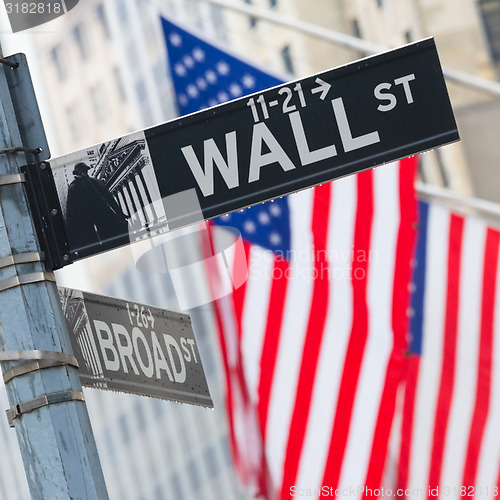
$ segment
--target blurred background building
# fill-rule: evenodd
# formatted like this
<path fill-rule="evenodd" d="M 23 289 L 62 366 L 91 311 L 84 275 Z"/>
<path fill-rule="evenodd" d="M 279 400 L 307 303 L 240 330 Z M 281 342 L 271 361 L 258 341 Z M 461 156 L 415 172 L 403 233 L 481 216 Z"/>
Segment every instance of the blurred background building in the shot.
<path fill-rule="evenodd" d="M 453 3 L 442 0 L 322 0 L 311 3 L 298 0 L 248 0 L 243 3 L 257 6 L 331 30 L 351 35 L 390 48 L 431 36 L 435 38 L 442 65 L 494 81 L 498 77 L 500 37 L 500 2 L 496 0 L 461 0 Z M 498 97 L 447 81 L 450 97 L 457 116 L 459 128 L 465 132 L 462 143 L 444 147 L 422 156 L 420 175 L 422 181 L 448 188 L 464 195 L 472 195 L 500 202 L 500 195 L 491 182 L 499 152 L 494 142 L 481 141 L 483 131 L 473 127 L 479 120 L 482 129 L 498 130 L 499 119 L 484 113 Z M 274 26 L 268 22 L 234 13 L 226 12 L 227 35 L 232 47 L 250 56 L 257 57 L 267 66 L 289 72 L 301 77 L 365 56 L 361 51 L 343 49 L 329 41 L 305 35 L 292 29 Z"/>
<path fill-rule="evenodd" d="M 44 119 L 51 124 L 50 132 L 52 156 L 63 154 L 174 118 L 177 114 L 160 22 L 160 13 L 276 74 L 303 77 L 365 56 L 359 50 L 340 47 L 332 42 L 285 27 L 202 0 L 84 0 L 69 13 L 31 32 L 32 52 L 28 54 L 43 105 Z M 86 390 L 88 405 L 110 496 L 117 499 L 244 499 L 231 465 L 224 408 L 224 388 L 217 340 L 211 325 L 210 311 L 207 307 L 192 314 L 195 330 L 216 410 L 211 410 L 141 397 Z M 328 29 L 351 35 L 391 48 L 434 35 L 442 65 L 494 81 L 500 74 L 500 0 L 314 0 L 233 0 L 233 5 L 251 6 Z M 462 143 L 448 146 L 421 156 L 420 179 L 425 182 L 452 189 L 458 193 L 500 201 L 496 170 L 500 151 L 496 137 L 500 128 L 499 97 L 448 81 L 449 91 L 462 135 Z M 75 264 L 58 273 L 59 284 L 164 307 L 176 307 L 171 284 L 161 275 L 143 275 L 134 269 L 130 250 L 120 250 Z M 14 432 L 0 420 L 0 498 L 29 498 Z M 16 53 L 16 35 L 3 36 L 4 52 Z M 7 408 L 5 392 L 2 386 L 0 401 Z"/>
<path fill-rule="evenodd" d="M 347 49 L 324 39 L 282 26 L 202 0 L 89 0 L 75 10 L 49 24 L 52 33 L 35 34 L 37 56 L 43 68 L 42 74 L 56 137 L 55 153 L 64 153 L 176 117 L 159 16 L 163 14 L 228 47 L 236 53 L 277 73 L 302 77 L 363 57 L 364 53 L 354 49 Z M 297 0 L 241 0 L 233 3 L 251 6 L 327 29 L 351 35 L 390 48 L 434 35 L 443 66 L 462 71 L 471 75 L 494 80 L 500 73 L 500 2 L 496 0 L 460 0 L 454 3 L 443 0 L 318 0 L 311 4 Z M 441 148 L 422 157 L 420 176 L 424 182 L 446 187 L 462 194 L 500 201 L 500 197 L 491 182 L 498 153 L 495 141 L 485 141 L 484 130 L 496 131 L 500 124 L 491 111 L 499 97 L 448 80 L 450 95 L 463 137 L 462 143 Z"/>

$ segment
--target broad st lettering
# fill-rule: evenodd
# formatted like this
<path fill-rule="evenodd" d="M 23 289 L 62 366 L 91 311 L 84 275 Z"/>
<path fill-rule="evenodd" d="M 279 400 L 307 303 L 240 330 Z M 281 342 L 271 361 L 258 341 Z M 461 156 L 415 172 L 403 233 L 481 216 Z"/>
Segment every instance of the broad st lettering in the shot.
<path fill-rule="evenodd" d="M 101 358 L 106 369 L 113 372 L 122 371 L 126 373 L 132 372 L 136 375 L 159 379 L 166 377 L 170 382 L 182 384 L 186 381 L 186 363 L 198 364 L 199 360 L 193 339 L 182 337 L 178 341 L 171 335 L 164 333 L 128 325 L 127 326 L 117 323 L 110 323 L 100 320 L 94 319 L 93 324 Z"/>

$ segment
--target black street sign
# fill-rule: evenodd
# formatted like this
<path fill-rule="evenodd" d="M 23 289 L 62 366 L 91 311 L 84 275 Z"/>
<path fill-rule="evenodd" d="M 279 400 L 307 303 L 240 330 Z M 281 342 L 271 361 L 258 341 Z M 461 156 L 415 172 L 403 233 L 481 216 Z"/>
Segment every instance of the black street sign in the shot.
<path fill-rule="evenodd" d="M 60 287 L 59 292 L 75 355 L 79 363 L 79 374 L 83 386 L 149 396 L 209 407 L 213 406 L 189 316 L 145 305 Z"/>
<path fill-rule="evenodd" d="M 187 225 L 193 222 L 193 213 L 181 204 L 164 203 L 165 199 L 189 190 L 196 193 L 204 220 L 220 215 L 459 140 L 459 136 L 433 39 L 426 39 L 397 49 L 239 99 L 50 161 L 65 223 L 71 258 L 77 259 L 128 243 L 129 229 L 133 240 Z"/>

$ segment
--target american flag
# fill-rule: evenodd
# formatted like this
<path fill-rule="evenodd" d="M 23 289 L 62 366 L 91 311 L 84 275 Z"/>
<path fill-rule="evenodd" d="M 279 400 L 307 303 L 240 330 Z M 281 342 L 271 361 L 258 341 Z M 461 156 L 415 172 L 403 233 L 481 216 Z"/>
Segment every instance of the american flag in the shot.
<path fill-rule="evenodd" d="M 500 232 L 488 226 L 485 221 L 476 217 L 460 215 L 436 203 L 420 202 L 419 235 L 415 261 L 410 352 L 404 405 L 402 411 L 402 437 L 400 452 L 399 485 L 412 491 L 424 491 L 424 497 L 429 496 L 429 487 L 443 497 L 458 498 L 465 496 L 492 498 L 499 496 L 500 472 L 500 289 L 500 275 L 498 267 L 500 244 Z"/>
<path fill-rule="evenodd" d="M 179 113 L 183 115 L 198 111 L 242 96 L 280 84 L 281 80 L 242 61 L 217 48 L 162 17 L 163 28 L 167 45 L 171 74 L 175 89 Z"/>
<path fill-rule="evenodd" d="M 415 214 L 413 192 L 414 158 L 402 162 L 354 176 L 288 197 L 290 232 L 290 250 L 284 254 L 248 242 L 249 280 L 233 294 L 231 308 L 225 303 L 217 305 L 222 311 L 221 329 L 225 337 L 232 335 L 238 339 L 246 382 L 251 399 L 256 409 L 271 479 L 281 498 L 288 498 L 310 490 L 316 498 L 323 487 L 329 492 L 339 488 L 356 497 L 365 497 L 365 487 L 376 489 L 382 485 L 389 437 L 395 410 L 397 392 L 404 370 L 407 324 L 407 286 L 410 274 L 409 264 L 414 240 L 412 225 Z M 239 226 L 236 217 L 258 224 L 259 206 L 255 217 L 245 212 L 226 217 L 227 222 Z"/>
<path fill-rule="evenodd" d="M 325 487 L 330 491 L 347 488 L 350 496 L 366 497 L 365 487 L 377 488 L 382 485 L 388 439 L 392 426 L 398 386 L 402 377 L 407 333 L 407 290 L 414 239 L 415 200 L 413 187 L 416 159 L 408 159 L 286 197 L 219 218 L 216 223 L 237 227 L 244 237 L 249 266 L 249 280 L 230 296 L 215 303 L 227 384 L 227 402 L 233 458 L 243 481 L 268 498 L 288 498 L 305 492 L 317 497 Z M 245 78 L 254 85 L 246 91 L 254 91 L 279 82 L 264 73 L 218 49 L 169 21 L 162 20 L 172 75 L 180 112 L 191 112 L 231 95 L 231 86 L 237 84 L 240 89 Z M 217 81 L 207 82 L 209 71 L 217 74 Z"/>
<path fill-rule="evenodd" d="M 428 486 L 440 486 L 440 495 L 456 499 L 463 495 L 462 486 L 480 486 L 475 495 L 495 495 L 499 471 L 499 338 L 491 319 L 499 309 L 492 302 L 496 285 L 495 231 L 485 228 L 482 240 L 473 234 L 467 245 L 463 230 L 457 230 L 456 214 L 429 233 L 425 205 L 421 205 L 418 251 L 414 260 L 417 212 L 414 188 L 416 158 L 410 158 L 219 218 L 214 223 L 236 227 L 243 234 L 249 267 L 249 280 L 231 295 L 214 303 L 226 375 L 227 409 L 234 462 L 243 482 L 267 498 L 338 496 L 365 498 L 376 496 L 432 496 Z M 162 20 L 180 113 L 187 113 L 221 102 L 223 98 L 240 96 L 280 83 L 274 78 L 170 22 Z M 465 250 L 483 240 L 486 246 L 480 251 Z M 461 335 L 467 333 L 476 347 L 464 345 Z M 462 227 L 478 224 L 462 218 Z M 470 328 L 471 315 L 477 323 Z M 464 251 L 456 256 L 463 243 Z"/>

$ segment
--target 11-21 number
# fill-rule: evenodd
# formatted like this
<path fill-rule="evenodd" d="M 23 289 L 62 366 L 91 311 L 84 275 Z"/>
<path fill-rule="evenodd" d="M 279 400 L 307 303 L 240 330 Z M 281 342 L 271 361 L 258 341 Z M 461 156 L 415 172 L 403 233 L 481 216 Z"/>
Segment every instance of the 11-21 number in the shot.
<path fill-rule="evenodd" d="M 278 94 L 285 96 L 282 106 L 282 113 L 288 113 L 296 110 L 296 105 L 290 103 L 293 96 L 293 92 L 297 93 L 301 107 L 306 107 L 306 103 L 301 84 L 297 83 L 293 88 L 293 90 L 288 87 L 283 87 L 279 89 Z M 262 94 L 255 100 L 252 96 L 247 103 L 247 104 L 251 109 L 254 121 L 259 122 L 258 104 L 260 106 L 264 120 L 269 118 L 268 105 L 263 94 Z M 269 104 L 271 107 L 279 103 L 276 101 L 271 101 Z"/>

